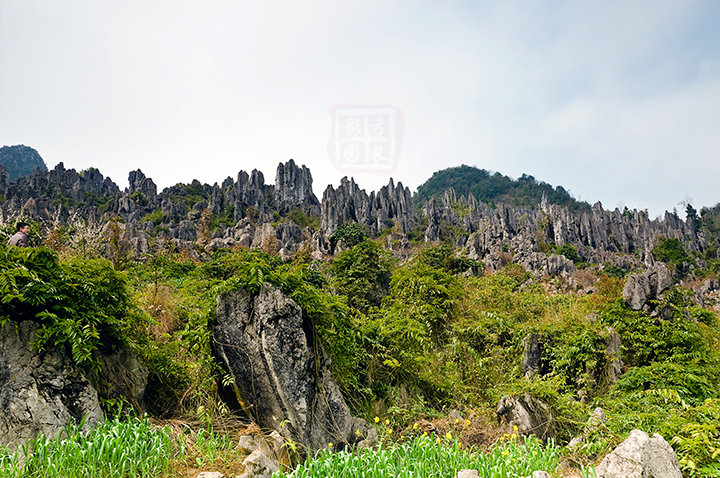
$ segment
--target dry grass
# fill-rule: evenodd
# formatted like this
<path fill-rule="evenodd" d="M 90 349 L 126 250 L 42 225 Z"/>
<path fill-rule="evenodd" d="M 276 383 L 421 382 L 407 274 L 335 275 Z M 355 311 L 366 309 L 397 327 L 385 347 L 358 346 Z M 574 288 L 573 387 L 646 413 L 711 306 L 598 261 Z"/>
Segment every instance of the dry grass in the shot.
<path fill-rule="evenodd" d="M 163 336 L 174 331 L 178 323 L 178 314 L 177 310 L 178 302 L 177 298 L 173 296 L 173 292 L 167 285 L 149 283 L 137 298 L 137 302 L 142 310 L 155 319 L 154 324 L 149 331 L 157 340 Z"/>
<path fill-rule="evenodd" d="M 261 430 L 255 425 L 242 420 L 225 418 L 213 420 L 211 427 L 197 420 L 170 420 L 156 421 L 157 426 L 164 426 L 169 428 L 178 445 L 185 450 L 185 455 L 170 462 L 171 476 L 194 478 L 202 471 L 214 471 L 219 472 L 226 476 L 233 476 L 238 475 L 245 471 L 242 462 L 247 456 L 246 450 L 242 449 L 239 445 L 240 438 L 247 435 L 262 435 Z"/>

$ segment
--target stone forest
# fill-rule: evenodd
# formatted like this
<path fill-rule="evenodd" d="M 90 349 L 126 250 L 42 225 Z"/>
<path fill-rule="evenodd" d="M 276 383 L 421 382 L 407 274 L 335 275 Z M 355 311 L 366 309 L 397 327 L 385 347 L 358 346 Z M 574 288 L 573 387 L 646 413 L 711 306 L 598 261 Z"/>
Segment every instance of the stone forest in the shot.
<path fill-rule="evenodd" d="M 0 476 L 7 477 L 526 477 L 720 477 L 720 204 L 651 218 L 645 210 L 613 209 L 576 200 L 565 190 L 524 175 L 518 179 L 468 166 L 439 170 L 414 192 L 395 180 L 369 194 L 350 177 L 316 197 L 310 170 L 292 160 L 279 164 L 273 183 L 255 169 L 210 185 L 194 180 L 160 190 L 141 170 L 130 171 L 125 190 L 94 168 L 76 172 L 60 163 L 50 171 L 32 147 L 0 147 Z M 5 245 L 20 221 L 29 224 L 28 247 Z"/>

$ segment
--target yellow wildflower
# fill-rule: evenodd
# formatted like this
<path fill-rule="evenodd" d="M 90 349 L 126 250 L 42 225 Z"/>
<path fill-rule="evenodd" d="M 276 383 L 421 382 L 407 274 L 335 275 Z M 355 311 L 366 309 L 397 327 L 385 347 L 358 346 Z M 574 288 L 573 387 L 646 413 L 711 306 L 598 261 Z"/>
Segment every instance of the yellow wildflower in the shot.
<path fill-rule="evenodd" d="M 329 444 L 328 442 L 328 447 L 331 448 L 333 447 L 333 443 L 331 441 Z"/>
<path fill-rule="evenodd" d="M 375 423 L 379 423 L 380 419 L 378 416 L 374 416 L 376 417 L 374 419 Z"/>
<path fill-rule="evenodd" d="M 447 438 L 445 439 L 449 439 L 448 440 L 452 438 L 452 434 L 449 432 L 448 432 L 445 437 Z"/>
<path fill-rule="evenodd" d="M 386 419 L 385 422 L 386 425 L 389 425 L 390 424 L 390 420 L 388 419 Z"/>
<path fill-rule="evenodd" d="M 415 423 L 414 422 L 413 429 L 418 429 L 418 425 L 419 424 Z"/>

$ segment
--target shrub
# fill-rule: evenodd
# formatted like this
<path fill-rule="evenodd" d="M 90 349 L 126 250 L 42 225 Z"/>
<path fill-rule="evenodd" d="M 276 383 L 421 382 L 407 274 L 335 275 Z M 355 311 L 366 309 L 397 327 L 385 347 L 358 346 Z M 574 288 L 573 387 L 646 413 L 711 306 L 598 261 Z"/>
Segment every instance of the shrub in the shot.
<path fill-rule="evenodd" d="M 308 227 L 314 230 L 319 229 L 321 224 L 321 219 L 317 216 L 307 214 L 307 212 L 300 208 L 295 208 L 290 211 L 286 216 L 295 223 L 302 228 Z"/>
<path fill-rule="evenodd" d="M 630 310 L 620 298 L 609 305 L 600 313 L 601 321 L 616 330 L 621 337 L 623 357 L 624 362 L 628 365 L 647 365 L 657 361 L 662 362 L 677 354 L 709 354 L 711 347 L 704 335 L 700 325 L 687 314 L 683 305 L 684 299 L 681 292 L 677 290 L 668 294 L 664 302 L 659 307 L 671 311 L 672 316 L 665 319 L 651 316 L 643 312 Z"/>
<path fill-rule="evenodd" d="M 17 321 L 28 320 L 39 322 L 41 326 L 37 333 L 36 344 L 40 351 L 52 346 L 67 345 L 72 353 L 72 357 L 77 364 L 98 366 L 93 354 L 102 347 L 110 348 L 123 338 L 123 330 L 131 325 L 130 314 L 131 302 L 125 277 L 114 270 L 111 264 L 105 259 L 91 259 L 71 258 L 61 263 L 56 253 L 46 248 L 32 248 L 24 249 L 1 246 L 0 251 L 0 292 L 2 303 L 0 310 L 0 326 L 9 320 Z"/>
<path fill-rule="evenodd" d="M 573 245 L 569 244 L 564 244 L 557 248 L 555 252 L 559 255 L 562 255 L 573 262 L 576 265 L 580 264 L 582 260 L 578 253 L 577 249 Z"/>
<path fill-rule="evenodd" d="M 673 238 L 660 237 L 657 241 L 655 247 L 652 251 L 653 257 L 657 260 L 667 263 L 672 269 L 682 265 L 685 262 L 690 262 L 691 258 L 686 251 L 684 245 L 679 239 Z"/>
<path fill-rule="evenodd" d="M 333 279 L 333 283 L 339 292 L 347 297 L 349 305 L 361 311 L 366 312 L 370 306 L 377 306 L 387 293 L 391 275 L 390 271 L 392 260 L 389 254 L 377 242 L 366 240 L 339 254 L 332 263 L 329 271 Z"/>
<path fill-rule="evenodd" d="M 443 244 L 438 246 L 431 246 L 425 248 L 419 252 L 417 257 L 418 261 L 431 267 L 444 270 L 451 273 L 459 273 L 471 270 L 473 274 L 477 274 L 482 270 L 483 266 L 481 262 L 465 257 L 455 257 L 451 248 L 448 244 Z"/>
<path fill-rule="evenodd" d="M 353 247 L 368 239 L 368 235 L 365 227 L 358 223 L 347 223 L 339 226 L 337 230 L 329 237 L 331 244 L 333 248 L 342 241 L 347 247 Z"/>

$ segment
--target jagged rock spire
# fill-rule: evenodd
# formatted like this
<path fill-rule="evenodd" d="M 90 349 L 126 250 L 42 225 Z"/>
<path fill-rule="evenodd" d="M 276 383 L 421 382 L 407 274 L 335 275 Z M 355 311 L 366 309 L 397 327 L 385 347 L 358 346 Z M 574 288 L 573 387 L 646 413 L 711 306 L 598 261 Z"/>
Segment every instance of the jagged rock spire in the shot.
<path fill-rule="evenodd" d="M 295 208 L 308 207 L 313 214 L 319 215 L 320 211 L 320 204 L 312 189 L 312 176 L 309 169 L 305 165 L 298 167 L 292 158 L 286 164 L 280 163 L 277 168 L 274 190 L 277 209 L 280 214 L 284 214 Z"/>

